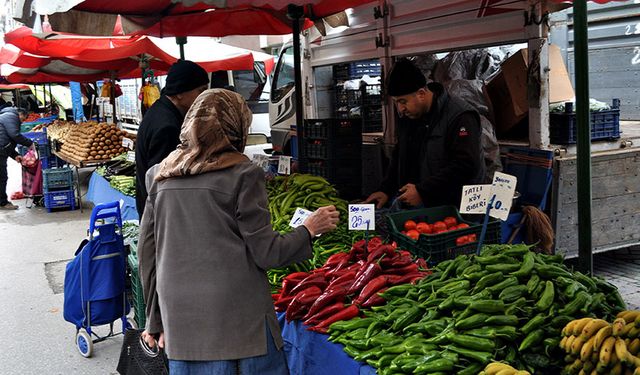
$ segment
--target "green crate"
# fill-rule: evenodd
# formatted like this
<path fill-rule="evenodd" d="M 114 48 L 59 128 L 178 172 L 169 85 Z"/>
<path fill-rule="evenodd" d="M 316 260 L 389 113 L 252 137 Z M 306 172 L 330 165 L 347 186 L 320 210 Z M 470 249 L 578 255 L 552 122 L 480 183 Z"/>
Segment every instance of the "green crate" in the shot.
<path fill-rule="evenodd" d="M 457 209 L 453 206 L 441 206 L 431 208 L 401 211 L 387 215 L 390 236 L 397 242 L 399 246 L 408 250 L 414 254 L 425 259 L 433 264 L 464 254 L 469 254 L 475 252 L 478 242 L 456 246 L 456 239 L 461 236 L 473 234 L 480 238 L 482 224 L 470 222 L 462 219 Z M 406 220 L 424 221 L 432 224 L 449 216 L 455 217 L 458 223 L 466 223 L 470 227 L 437 234 L 421 234 L 417 241 L 402 234 L 403 225 Z M 501 242 L 501 231 L 500 220 L 490 219 L 487 228 L 484 243 L 488 244 Z"/>
<path fill-rule="evenodd" d="M 144 328 L 146 323 L 146 312 L 143 292 L 139 270 L 137 254 L 137 246 L 131 244 L 130 247 L 131 252 L 127 257 L 129 266 L 131 271 L 131 285 L 133 300 L 134 314 L 135 312 L 134 318 L 138 327 L 140 328 Z"/>

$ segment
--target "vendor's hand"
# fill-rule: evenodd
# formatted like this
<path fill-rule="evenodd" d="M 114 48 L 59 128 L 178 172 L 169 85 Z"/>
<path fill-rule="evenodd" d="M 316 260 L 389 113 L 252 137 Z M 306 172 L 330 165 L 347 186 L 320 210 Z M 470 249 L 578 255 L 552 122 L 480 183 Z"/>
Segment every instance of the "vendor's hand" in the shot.
<path fill-rule="evenodd" d="M 22 161 L 22 156 L 18 155 L 19 156 L 16 156 L 14 160 L 18 163 L 21 163 Z"/>
<path fill-rule="evenodd" d="M 423 203 L 419 193 L 418 192 L 415 184 L 406 184 L 399 190 L 401 194 L 398 198 L 401 202 L 405 203 L 411 206 L 417 206 Z"/>
<path fill-rule="evenodd" d="M 370 195 L 363 203 L 368 203 L 377 202 L 376 207 L 377 209 L 381 209 L 388 202 L 389 198 L 387 194 L 379 191 L 380 192 L 375 192 Z"/>
<path fill-rule="evenodd" d="M 333 205 L 331 206 L 327 206 L 321 207 L 316 210 L 305 220 L 303 224 L 309 232 L 312 237 L 334 230 L 337 226 L 339 218 L 339 213 Z"/>
<path fill-rule="evenodd" d="M 156 343 L 156 340 L 153 335 L 146 330 L 141 333 L 141 336 L 150 348 L 154 348 Z M 164 349 L 165 344 L 164 339 L 164 332 L 159 333 L 159 338 L 157 341 L 159 348 Z"/>

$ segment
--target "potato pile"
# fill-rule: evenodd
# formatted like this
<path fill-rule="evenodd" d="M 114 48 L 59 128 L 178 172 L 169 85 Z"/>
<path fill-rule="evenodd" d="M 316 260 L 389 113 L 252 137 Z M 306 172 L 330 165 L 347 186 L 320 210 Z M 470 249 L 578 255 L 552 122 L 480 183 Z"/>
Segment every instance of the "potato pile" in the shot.
<path fill-rule="evenodd" d="M 67 137 L 71 132 L 73 128 L 78 125 L 74 122 L 70 122 L 59 120 L 57 120 L 52 123 L 46 126 L 47 130 L 47 134 L 50 139 L 55 140 L 61 143 L 64 143 Z"/>
<path fill-rule="evenodd" d="M 124 137 L 133 138 L 133 135 L 123 130 L 118 129 L 115 125 L 91 122 L 87 122 L 71 127 L 72 130 L 67 135 L 61 148 L 60 153 L 75 160 L 108 160 L 127 151 L 127 148 L 122 146 L 122 140 Z"/>

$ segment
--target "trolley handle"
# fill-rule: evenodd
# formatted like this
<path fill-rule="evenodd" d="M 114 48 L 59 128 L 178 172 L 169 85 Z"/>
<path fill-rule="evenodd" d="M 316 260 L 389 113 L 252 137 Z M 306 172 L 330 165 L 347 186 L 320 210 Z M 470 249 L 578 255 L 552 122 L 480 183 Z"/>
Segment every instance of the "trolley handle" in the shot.
<path fill-rule="evenodd" d="M 122 227 L 122 221 L 121 216 L 120 207 L 118 202 L 112 202 L 96 205 L 93 210 L 91 215 L 89 233 L 93 233 L 95 228 L 95 224 L 96 220 L 100 219 L 111 218 L 115 218 L 117 223 L 119 227 Z M 116 210 L 111 212 L 101 213 L 101 211 L 105 211 L 107 210 Z"/>

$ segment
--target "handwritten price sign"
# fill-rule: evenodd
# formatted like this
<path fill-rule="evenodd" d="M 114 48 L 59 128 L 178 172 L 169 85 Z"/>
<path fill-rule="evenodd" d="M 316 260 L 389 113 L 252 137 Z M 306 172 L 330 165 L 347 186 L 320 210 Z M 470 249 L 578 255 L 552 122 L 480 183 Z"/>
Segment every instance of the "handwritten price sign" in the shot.
<path fill-rule="evenodd" d="M 279 156 L 278 171 L 278 175 L 279 174 L 289 175 L 291 170 L 291 158 L 290 156 L 286 156 L 280 155 L 282 156 Z"/>
<path fill-rule="evenodd" d="M 374 204 L 354 204 L 348 206 L 349 213 L 348 226 L 348 230 L 375 230 L 375 209 Z"/>
<path fill-rule="evenodd" d="M 306 219 L 312 214 L 312 212 L 303 208 L 298 207 L 295 212 L 289 224 L 291 227 L 296 228 L 303 224 Z"/>

